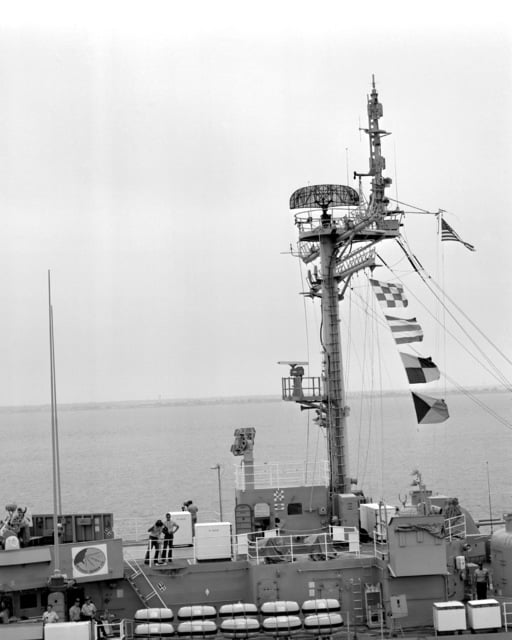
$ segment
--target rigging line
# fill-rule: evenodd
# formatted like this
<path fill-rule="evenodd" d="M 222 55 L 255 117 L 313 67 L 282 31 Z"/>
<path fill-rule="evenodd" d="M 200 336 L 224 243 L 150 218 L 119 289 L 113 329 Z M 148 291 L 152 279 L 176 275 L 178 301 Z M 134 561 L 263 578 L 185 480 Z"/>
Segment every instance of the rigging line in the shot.
<path fill-rule="evenodd" d="M 381 477 L 380 482 L 381 496 L 383 495 L 384 483 L 384 473 L 385 459 L 383 443 L 384 441 L 384 422 L 383 415 L 384 417 L 383 395 L 382 360 L 383 362 L 380 346 L 380 341 L 378 337 L 378 324 L 373 322 L 373 328 L 376 329 L 377 335 L 376 343 L 378 358 L 377 356 L 379 387 L 379 394 L 378 398 L 380 413 L 379 417 L 380 429 L 380 440 L 381 444 L 380 451 L 380 463 Z"/>
<path fill-rule="evenodd" d="M 394 163 L 395 183 L 395 190 L 396 198 L 395 202 L 398 202 L 398 174 L 397 170 L 396 153 L 396 140 L 393 141 L 394 152 L 393 157 Z"/>
<path fill-rule="evenodd" d="M 371 401 L 367 403 L 368 411 L 367 426 L 368 428 L 366 444 L 364 448 L 365 455 L 363 460 L 361 457 L 362 429 L 364 402 L 365 396 L 366 382 L 364 377 L 364 373 L 366 368 L 367 352 L 366 346 L 368 342 L 367 338 L 368 334 L 368 322 L 373 316 L 366 312 L 365 317 L 363 340 L 363 357 L 361 365 L 361 372 L 362 376 L 360 402 L 359 423 L 358 461 L 357 476 L 361 475 L 361 484 L 364 484 L 364 480 L 368 467 L 368 458 L 369 454 L 372 428 L 372 413 L 373 405 Z M 368 297 L 364 302 L 364 306 L 367 310 L 369 304 Z M 363 472 L 359 473 L 359 463 Z"/>
<path fill-rule="evenodd" d="M 494 377 L 502 383 L 507 389 L 512 389 L 512 386 L 510 382 L 494 362 L 481 348 L 454 314 L 448 307 L 445 302 L 445 298 L 448 298 L 449 300 L 467 321 L 480 333 L 480 331 L 461 309 L 454 303 L 444 291 L 442 287 L 436 283 L 430 275 L 425 270 L 425 273 L 418 272 L 418 273 L 427 287 L 442 306 L 444 310 L 460 328 L 491 368 L 494 372 Z M 465 345 L 463 348 L 475 358 L 468 349 Z M 446 325 L 444 325 L 445 330 L 454 338 L 453 334 L 446 329 Z M 434 291 L 431 285 L 435 285 L 438 292 Z M 489 373 L 489 368 L 485 367 Z"/>
<path fill-rule="evenodd" d="M 351 358 L 352 352 L 350 346 L 352 343 L 352 290 L 351 286 L 348 290 L 348 312 L 346 320 L 342 325 L 340 316 L 340 327 L 347 327 L 346 332 L 346 344 L 342 352 L 346 352 L 345 365 L 343 368 L 343 384 L 345 392 L 345 397 L 348 393 L 349 385 L 349 373 L 351 366 Z M 344 340 L 342 333 L 340 330 L 340 341 Z"/>
<path fill-rule="evenodd" d="M 423 214 L 434 215 L 438 215 L 440 210 L 436 212 L 431 211 L 402 201 L 389 197 L 389 200 L 394 202 L 397 204 L 404 206 L 410 207 L 417 210 L 419 212 Z"/>
<path fill-rule="evenodd" d="M 446 325 L 443 326 L 444 331 L 454 339 L 472 358 L 508 390 L 512 390 L 512 385 L 494 363 L 475 341 L 444 303 L 437 293 L 430 287 L 428 282 L 423 279 L 424 283 L 438 302 L 442 305 L 444 309 L 461 330 L 467 337 L 470 342 L 488 364 L 486 365 L 483 361 L 478 359 L 476 355 L 471 351 L 467 347 L 463 342 L 456 337 L 454 333 L 447 329 Z M 429 309 L 410 291 L 408 292 L 417 300 L 435 321 L 440 322 Z"/>
<path fill-rule="evenodd" d="M 449 382 L 464 395 L 471 400 L 498 422 L 507 428 L 512 430 L 512 423 L 501 416 L 488 405 L 481 400 L 473 393 L 468 389 L 457 382 L 443 370 L 440 369 L 440 372 L 447 381 Z M 410 349 L 420 357 L 422 355 L 410 344 Z M 446 391 L 446 384 L 445 389 Z"/>
<path fill-rule="evenodd" d="M 405 257 L 409 262 L 413 268 L 415 272 L 423 268 L 421 264 L 418 259 L 414 255 L 410 255 L 404 250 Z M 376 255 L 383 264 L 384 266 L 388 268 L 393 275 L 395 275 L 394 267 L 391 267 L 382 256 L 382 255 L 377 252 L 376 251 Z M 400 264 L 404 258 L 402 258 L 395 264 Z"/>
<path fill-rule="evenodd" d="M 446 297 L 459 313 L 461 313 L 464 317 L 483 338 L 495 349 L 498 354 L 502 356 L 507 363 L 512 365 L 512 360 L 510 360 L 496 344 L 484 333 L 458 305 L 452 300 L 448 294 L 445 293 Z M 433 284 L 439 289 L 439 285 L 433 280 Z"/>
<path fill-rule="evenodd" d="M 443 371 L 443 375 L 453 384 L 459 389 L 459 391 L 465 395 L 474 402 L 505 427 L 512 430 L 512 423 L 507 420 L 495 412 L 491 407 L 481 400 L 467 389 L 461 386 L 451 378 L 445 373 Z"/>
<path fill-rule="evenodd" d="M 506 388 L 512 390 L 512 385 L 494 363 L 480 347 L 453 313 L 444 303 L 437 292 L 433 290 L 430 281 L 434 282 L 431 276 L 422 268 L 421 270 L 416 269 L 418 274 L 432 294 L 442 306 L 455 323 L 467 337 L 471 343 L 473 345 L 490 367 L 485 366 L 453 333 L 444 326 L 444 331 L 450 335 L 472 358 Z M 427 312 L 436 322 L 440 322 L 431 311 L 410 289 L 409 292 L 413 297 Z M 398 241 L 399 246 L 407 253 L 407 248 L 402 245 L 402 242 Z M 403 280 L 397 274 L 392 272 L 403 284 Z M 442 292 L 442 290 L 437 284 L 437 288 Z"/>
<path fill-rule="evenodd" d="M 421 269 L 432 282 L 441 292 L 455 308 L 467 321 L 496 351 L 500 355 L 504 358 L 507 363 L 512 365 L 512 362 L 494 342 L 484 333 L 464 311 L 443 289 L 426 271 L 414 254 L 411 251 L 412 258 L 417 262 Z M 408 251 L 402 247 L 405 253 L 410 252 L 410 248 L 406 240 L 402 239 Z M 399 245 L 401 246 L 401 239 L 397 239 Z"/>
<path fill-rule="evenodd" d="M 495 420 L 507 428 L 512 429 L 512 424 L 502 417 L 465 387 L 464 387 L 457 382 L 443 370 L 439 369 L 441 374 L 462 393 L 490 415 L 495 418 Z M 368 308 L 365 302 L 359 294 L 355 293 L 356 297 L 361 298 L 361 304 L 356 304 L 365 314 L 369 313 Z M 412 344 L 407 345 L 418 357 L 423 357 Z M 376 314 L 374 317 L 380 326 L 387 326 Z"/>
<path fill-rule="evenodd" d="M 435 246 L 436 252 L 436 267 L 437 271 L 436 276 L 439 277 L 443 288 L 445 287 L 445 258 L 444 253 L 441 249 L 441 245 L 439 231 L 440 220 L 439 216 L 436 216 L 438 231 L 438 241 Z M 447 351 L 447 346 L 446 331 L 438 330 L 435 337 L 443 344 L 443 362 L 448 368 Z M 441 306 L 436 305 L 436 315 L 442 315 L 443 323 L 443 327 L 446 327 L 445 297 Z M 443 373 L 443 390 L 445 397 L 447 392 L 447 377 Z M 437 430 L 433 430 L 433 440 L 435 449 L 436 451 L 437 439 Z M 446 447 L 447 441 L 447 431 L 445 428 L 442 432 L 444 435 L 444 444 Z M 433 465 L 430 472 L 433 473 Z M 406 246 L 409 246 L 406 239 Z"/>
<path fill-rule="evenodd" d="M 309 328 L 307 315 L 306 306 L 305 296 L 302 296 L 303 302 L 303 308 L 305 327 L 306 352 L 308 363 L 309 367 L 309 356 L 310 352 L 309 345 Z M 298 261 L 299 265 L 299 272 L 300 276 L 301 288 L 304 292 L 306 290 L 304 281 L 304 277 L 302 269 L 302 263 L 299 257 Z"/>
<path fill-rule="evenodd" d="M 309 344 L 309 327 L 307 315 L 306 304 L 305 296 L 302 296 L 303 300 L 303 308 L 305 327 L 306 351 L 308 366 L 308 374 L 309 372 L 310 351 Z M 310 425 L 310 417 L 308 411 L 307 422 L 307 430 L 306 453 L 306 478 L 308 473 L 307 462 L 309 458 L 309 447 Z M 302 262 L 299 257 L 298 261 L 299 265 L 299 270 L 301 286 L 302 290 L 305 290 L 304 278 L 302 266 Z"/>
<path fill-rule="evenodd" d="M 439 370 L 447 380 L 452 383 L 460 390 L 464 392 L 465 388 L 460 385 L 454 379 L 449 376 L 443 370 Z M 359 307 L 364 313 L 369 314 L 368 306 L 362 298 L 356 293 L 355 295 L 361 300 L 361 304 L 358 304 Z M 412 343 L 407 346 L 419 357 L 423 357 L 423 355 L 416 349 Z M 377 321 L 379 325 L 387 327 L 386 323 L 382 320 L 376 315 L 374 317 Z M 497 415 L 492 410 L 489 412 L 493 415 Z M 373 309 L 370 313 L 374 314 Z M 469 391 L 466 395 L 470 395 Z"/>

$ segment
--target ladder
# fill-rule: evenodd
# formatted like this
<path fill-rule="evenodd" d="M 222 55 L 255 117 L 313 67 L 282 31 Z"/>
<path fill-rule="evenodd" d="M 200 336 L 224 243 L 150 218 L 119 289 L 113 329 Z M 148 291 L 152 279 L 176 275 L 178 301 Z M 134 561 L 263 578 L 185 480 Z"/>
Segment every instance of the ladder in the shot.
<path fill-rule="evenodd" d="M 125 558 L 125 562 L 128 568 L 125 572 L 125 576 L 128 581 L 139 598 L 142 604 L 147 607 L 151 600 L 155 601 L 155 606 L 162 608 L 167 608 L 167 605 L 153 585 L 140 564 L 135 558 Z"/>
<path fill-rule="evenodd" d="M 366 622 L 365 617 L 363 597 L 363 588 L 361 578 L 358 578 L 351 581 L 352 598 L 353 606 L 354 617 L 353 624 L 356 626 L 364 625 Z"/>

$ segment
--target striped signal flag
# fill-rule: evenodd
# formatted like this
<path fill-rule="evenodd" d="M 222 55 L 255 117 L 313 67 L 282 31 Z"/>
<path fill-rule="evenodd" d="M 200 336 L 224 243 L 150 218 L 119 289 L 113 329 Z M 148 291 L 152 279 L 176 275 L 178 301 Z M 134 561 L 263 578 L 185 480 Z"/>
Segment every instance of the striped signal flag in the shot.
<path fill-rule="evenodd" d="M 399 344 L 414 342 L 421 342 L 423 339 L 423 332 L 420 325 L 417 323 L 416 318 L 404 319 L 385 315 L 386 319 L 390 327 L 396 343 Z"/>

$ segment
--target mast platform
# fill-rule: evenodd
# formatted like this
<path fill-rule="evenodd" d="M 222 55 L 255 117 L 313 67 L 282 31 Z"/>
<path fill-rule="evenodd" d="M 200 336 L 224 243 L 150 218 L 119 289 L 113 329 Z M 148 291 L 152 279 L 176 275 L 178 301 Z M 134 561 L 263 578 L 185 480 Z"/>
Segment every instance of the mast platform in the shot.
<path fill-rule="evenodd" d="M 325 399 L 322 390 L 320 377 L 309 377 L 291 376 L 282 378 L 282 399 L 286 401 L 305 402 L 303 403 L 316 402 L 320 402 Z"/>
<path fill-rule="evenodd" d="M 345 216 L 341 218 L 332 218 L 328 226 L 323 225 L 320 217 L 313 218 L 309 216 L 305 219 L 300 219 L 298 214 L 295 221 L 299 231 L 299 242 L 318 242 L 322 236 L 331 236 L 334 232 L 338 237 L 339 241 L 350 238 L 352 242 L 363 242 L 372 241 L 377 242 L 383 239 L 396 237 L 399 235 L 401 223 L 399 217 L 400 214 L 388 216 L 386 218 L 375 220 L 360 229 L 356 227 L 365 222 L 360 215 L 350 216 Z"/>

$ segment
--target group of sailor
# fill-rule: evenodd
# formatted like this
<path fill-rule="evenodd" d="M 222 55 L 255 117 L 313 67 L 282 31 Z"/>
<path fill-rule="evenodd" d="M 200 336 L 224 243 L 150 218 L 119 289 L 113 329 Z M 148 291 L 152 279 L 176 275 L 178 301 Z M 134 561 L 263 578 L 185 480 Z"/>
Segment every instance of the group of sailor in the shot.
<path fill-rule="evenodd" d="M 74 603 L 69 610 L 69 622 L 92 621 L 96 621 L 97 638 L 111 636 L 111 622 L 114 616 L 107 609 L 100 615 L 95 605 L 90 596 L 86 596 L 83 605 L 77 597 Z M 47 608 L 42 617 L 43 624 L 59 623 L 59 617 L 52 604 L 48 603 Z"/>
<path fill-rule="evenodd" d="M 177 522 L 171 518 L 171 512 L 165 514 L 165 520 L 158 519 L 148 530 L 149 537 L 147 550 L 145 556 L 145 564 L 149 564 L 151 551 L 154 550 L 153 560 L 154 564 L 166 564 L 172 562 L 174 533 L 180 528 Z M 192 530 L 194 534 L 197 519 L 198 508 L 191 499 L 183 503 L 181 507 L 182 511 L 188 511 L 191 515 Z"/>
<path fill-rule="evenodd" d="M 153 548 L 154 550 L 153 562 L 156 564 L 164 564 L 172 562 L 173 544 L 174 533 L 179 529 L 179 525 L 171 518 L 171 514 L 168 512 L 165 517 L 165 521 L 159 519 L 148 529 L 149 537 L 148 546 L 145 557 L 145 564 L 149 564 L 150 560 L 150 553 Z"/>
<path fill-rule="evenodd" d="M 19 507 L 13 503 L 8 503 L 5 508 L 8 513 L 0 523 L 0 548 L 5 549 L 11 546 L 17 547 L 22 546 L 28 542 L 30 538 L 31 517 L 27 512 L 27 508 Z"/>

